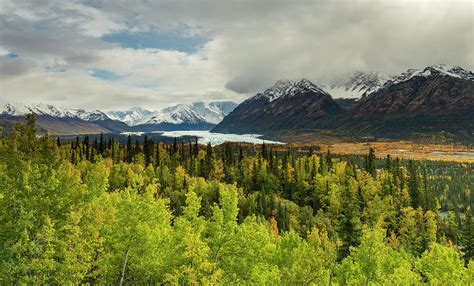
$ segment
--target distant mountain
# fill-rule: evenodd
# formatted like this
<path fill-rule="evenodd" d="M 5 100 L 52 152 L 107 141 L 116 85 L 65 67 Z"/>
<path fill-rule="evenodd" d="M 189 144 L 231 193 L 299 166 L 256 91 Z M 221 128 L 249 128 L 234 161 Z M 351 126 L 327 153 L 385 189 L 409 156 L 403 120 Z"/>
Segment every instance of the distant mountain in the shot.
<path fill-rule="evenodd" d="M 140 107 L 136 107 L 123 111 L 108 111 L 104 112 L 99 110 L 87 111 L 83 109 L 67 108 L 63 108 L 48 104 L 41 104 L 29 105 L 6 103 L 0 103 L 0 125 L 12 126 L 16 121 L 24 119 L 26 114 L 31 113 L 36 114 L 38 126 L 41 131 L 45 133 L 66 135 L 71 134 L 96 133 L 112 133 L 128 131 L 160 131 L 192 129 L 210 129 L 214 126 L 237 105 L 236 103 L 225 101 L 205 103 L 201 102 L 189 104 L 181 104 L 169 107 L 153 112 Z"/>
<path fill-rule="evenodd" d="M 130 126 L 133 126 L 139 124 L 143 119 L 147 117 L 154 112 L 151 111 L 140 107 L 134 107 L 130 109 L 123 111 L 111 111 L 105 112 L 109 118 L 123 122 Z"/>
<path fill-rule="evenodd" d="M 105 120 L 110 119 L 107 115 L 99 110 L 89 111 L 82 109 L 67 108 L 63 108 L 48 104 L 35 104 L 29 105 L 6 103 L 0 103 L 0 115 L 21 116 L 25 115 L 29 113 L 34 113 L 38 116 L 49 116 L 57 118 L 78 118 L 83 120 L 90 121 Z"/>
<path fill-rule="evenodd" d="M 18 121 L 24 120 L 26 114 L 32 113 L 36 114 L 37 124 L 39 131 L 43 133 L 47 133 L 57 135 L 61 135 L 93 133 L 113 133 L 127 131 L 128 127 L 125 123 L 111 119 L 104 113 L 98 110 L 92 111 L 86 111 L 83 109 L 72 109 L 62 108 L 48 104 L 25 105 L 21 104 L 3 103 L 0 106 L 0 126 L 5 126 L 8 130 Z"/>
<path fill-rule="evenodd" d="M 329 83 L 321 86 L 334 98 L 355 98 L 359 99 L 364 97 L 371 93 L 376 91 L 381 88 L 384 84 L 390 77 L 386 74 L 378 72 L 367 73 L 358 71 L 346 76 L 341 77 Z"/>
<path fill-rule="evenodd" d="M 209 103 L 199 102 L 188 104 L 180 104 L 162 109 L 151 113 L 137 122 L 136 126 L 133 126 L 133 130 L 144 130 L 148 131 L 161 130 L 184 130 L 188 129 L 197 130 L 209 130 L 217 124 L 238 105 L 236 103 L 228 101 L 222 102 L 211 102 Z"/>
<path fill-rule="evenodd" d="M 343 110 L 331 97 L 326 91 L 306 79 L 298 81 L 294 81 L 283 79 L 278 81 L 270 88 L 244 101 L 219 123 L 212 131 L 216 132 L 239 133 L 247 133 L 258 132 L 262 133 L 273 130 L 292 129 L 304 128 L 306 125 L 311 124 L 321 118 L 331 115 L 343 112 Z"/>

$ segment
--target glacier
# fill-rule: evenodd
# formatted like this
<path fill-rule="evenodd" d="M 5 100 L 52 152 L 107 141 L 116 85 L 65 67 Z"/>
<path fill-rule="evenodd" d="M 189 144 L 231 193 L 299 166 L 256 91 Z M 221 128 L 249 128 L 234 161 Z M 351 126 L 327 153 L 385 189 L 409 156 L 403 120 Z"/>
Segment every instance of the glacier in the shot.
<path fill-rule="evenodd" d="M 255 134 L 232 134 L 216 133 L 208 131 L 203 131 L 190 130 L 186 131 L 161 131 L 149 132 L 152 133 L 158 133 L 163 136 L 167 137 L 176 138 L 187 136 L 194 137 L 199 137 L 199 144 L 207 144 L 209 143 L 213 146 L 219 145 L 228 142 L 242 142 L 256 144 L 286 144 L 286 143 L 275 141 L 263 139 L 259 138 L 263 135 Z M 122 135 L 130 135 L 141 136 L 147 133 L 143 132 L 123 132 Z"/>

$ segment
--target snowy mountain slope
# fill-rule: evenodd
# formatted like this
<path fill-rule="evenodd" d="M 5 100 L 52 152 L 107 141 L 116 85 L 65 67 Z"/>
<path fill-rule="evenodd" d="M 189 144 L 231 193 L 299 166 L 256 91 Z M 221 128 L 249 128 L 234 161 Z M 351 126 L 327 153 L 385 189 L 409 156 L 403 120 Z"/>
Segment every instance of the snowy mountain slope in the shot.
<path fill-rule="evenodd" d="M 52 105 L 46 104 L 27 105 L 7 103 L 0 103 L 0 114 L 6 115 L 17 116 L 25 115 L 29 113 L 34 113 L 38 115 L 49 115 L 49 116 L 62 118 L 63 117 L 76 117 L 75 111 L 63 108 L 60 108 Z"/>
<path fill-rule="evenodd" d="M 9 103 L 0 102 L 0 115 L 19 116 L 24 115 L 28 113 L 31 113 L 31 111 L 27 106 Z"/>
<path fill-rule="evenodd" d="M 0 103 L 0 115 L 19 116 L 23 116 L 29 113 L 34 113 L 40 116 L 42 115 L 49 116 L 56 118 L 78 118 L 87 121 L 109 120 L 110 118 L 104 113 L 99 110 L 91 111 L 87 111 L 83 109 L 71 109 L 59 107 L 49 104 L 37 104 L 29 105 L 6 103 Z"/>
<path fill-rule="evenodd" d="M 369 94 L 374 92 L 383 86 L 385 82 L 389 79 L 389 76 L 383 73 L 376 72 L 368 73 L 362 72 L 358 71 L 360 72 L 355 72 L 347 76 L 341 77 L 327 84 L 323 85 L 324 89 L 335 98 L 361 98 Z"/>
<path fill-rule="evenodd" d="M 415 77 L 422 77 L 443 76 L 448 76 L 461 79 L 468 80 L 474 80 L 474 74 L 472 71 L 468 71 L 458 66 L 453 66 L 445 64 L 438 64 L 430 66 L 421 69 L 410 69 L 400 74 L 394 76 L 390 78 L 384 83 L 383 88 L 388 87 L 392 85 L 401 83 L 409 80 Z"/>
<path fill-rule="evenodd" d="M 137 123 L 137 125 L 142 124 L 159 124 L 163 123 L 180 124 L 186 123 L 187 124 L 199 124 L 204 123 L 217 124 L 229 113 L 238 105 L 232 102 L 213 102 L 209 103 L 199 102 L 189 104 L 180 104 L 164 108 L 154 112 Z"/>
<path fill-rule="evenodd" d="M 121 111 L 110 111 L 106 112 L 107 116 L 112 119 L 115 120 L 121 121 L 125 123 L 130 126 L 133 126 L 138 124 L 151 114 L 153 113 L 152 111 L 139 107 L 134 107 L 129 110 Z"/>
<path fill-rule="evenodd" d="M 276 82 L 273 86 L 267 89 L 262 93 L 258 93 L 258 94 L 246 100 L 249 102 L 262 99 L 272 102 L 280 98 L 285 97 L 291 97 L 297 94 L 308 92 L 323 93 L 327 93 L 326 91 L 314 84 L 310 81 L 304 78 L 298 81 L 294 81 L 286 79 L 281 79 Z"/>
<path fill-rule="evenodd" d="M 83 109 L 71 109 L 73 116 L 81 119 L 87 121 L 94 121 L 107 120 L 111 120 L 111 118 L 105 113 L 99 110 L 91 111 L 86 111 Z"/>

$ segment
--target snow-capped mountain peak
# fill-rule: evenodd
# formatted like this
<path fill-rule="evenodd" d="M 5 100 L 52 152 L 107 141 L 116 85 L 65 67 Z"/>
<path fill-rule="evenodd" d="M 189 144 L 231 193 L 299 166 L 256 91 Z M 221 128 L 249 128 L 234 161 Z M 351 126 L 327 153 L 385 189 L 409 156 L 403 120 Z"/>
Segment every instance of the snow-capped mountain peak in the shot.
<path fill-rule="evenodd" d="M 10 103 L 1 103 L 0 108 L 0 114 L 6 115 L 17 116 L 26 114 L 30 112 L 30 110 L 25 106 L 21 105 L 17 105 Z"/>
<path fill-rule="evenodd" d="M 296 82 L 290 90 L 289 95 L 290 96 L 300 93 L 308 92 L 309 91 L 314 92 L 327 94 L 327 92 L 307 79 L 303 78 L 300 81 Z"/>
<path fill-rule="evenodd" d="M 437 64 L 432 66 L 431 66 L 424 69 L 424 72 L 428 72 L 433 73 L 439 72 L 441 74 L 459 78 L 467 80 L 474 80 L 474 73 L 471 71 L 466 70 L 459 66 L 456 66 L 444 64 Z"/>
<path fill-rule="evenodd" d="M 259 93 L 253 97 L 250 98 L 246 101 L 250 101 L 261 98 L 266 98 L 270 102 L 282 97 L 289 97 L 293 96 L 297 94 L 308 92 L 328 93 L 307 79 L 304 78 L 298 81 L 294 81 L 286 79 L 281 79 L 277 81 L 273 86 L 267 89 L 263 93 Z"/>
<path fill-rule="evenodd" d="M 66 108 L 57 107 L 50 104 L 36 104 L 38 105 L 33 105 L 28 107 L 30 110 L 32 112 L 39 115 L 48 115 L 54 117 L 58 117 L 62 118 L 67 117 L 74 117 L 75 115 L 72 110 L 70 110 Z"/>
<path fill-rule="evenodd" d="M 262 95 L 268 98 L 270 102 L 284 95 L 288 90 L 290 88 L 294 85 L 294 82 L 290 80 L 286 79 L 280 79 L 270 88 L 265 90 Z"/>
<path fill-rule="evenodd" d="M 429 66 L 423 69 L 410 69 L 389 79 L 384 85 L 384 87 L 390 86 L 396 84 L 409 80 L 415 77 L 427 77 L 440 75 L 445 76 L 449 76 L 462 79 L 469 80 L 474 80 L 474 73 L 466 70 L 458 66 L 453 66 L 445 64 L 437 64 L 435 65 Z"/>
<path fill-rule="evenodd" d="M 145 118 L 151 114 L 152 114 L 152 111 L 146 109 L 141 107 L 134 107 L 130 109 L 122 111 L 112 111 L 106 112 L 107 116 L 112 119 L 115 120 L 121 121 L 127 124 L 127 125 L 132 126 L 138 124 Z"/>
<path fill-rule="evenodd" d="M 83 120 L 88 121 L 93 121 L 106 120 L 111 119 L 105 113 L 99 110 L 90 111 L 90 112 L 83 109 L 72 109 L 73 113 L 73 117 L 77 117 Z"/>
<path fill-rule="evenodd" d="M 18 116 L 25 115 L 29 113 L 34 113 L 38 115 L 45 115 L 59 118 L 70 117 L 76 117 L 76 111 L 71 109 L 63 108 L 59 107 L 49 104 L 39 104 L 29 105 L 6 103 L 0 104 L 0 114 L 14 116 Z"/>

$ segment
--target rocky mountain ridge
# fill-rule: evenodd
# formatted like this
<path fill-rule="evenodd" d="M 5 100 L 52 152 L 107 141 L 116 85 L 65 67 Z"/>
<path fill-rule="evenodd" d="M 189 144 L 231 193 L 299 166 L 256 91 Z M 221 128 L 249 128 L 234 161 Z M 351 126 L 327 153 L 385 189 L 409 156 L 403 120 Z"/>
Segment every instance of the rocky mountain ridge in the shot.
<path fill-rule="evenodd" d="M 369 93 L 364 93 L 360 100 L 333 99 L 329 92 L 306 80 L 302 83 L 285 80 L 278 80 L 274 86 L 244 101 L 219 124 L 212 130 L 216 132 L 239 133 L 260 133 L 285 132 L 289 131 L 322 129 L 337 133 L 352 134 L 359 136 L 408 137 L 418 134 L 430 134 L 443 133 L 466 138 L 474 138 L 474 74 L 460 67 L 445 65 L 434 65 L 421 69 L 412 69 L 389 78 L 383 85 L 378 80 Z"/>

